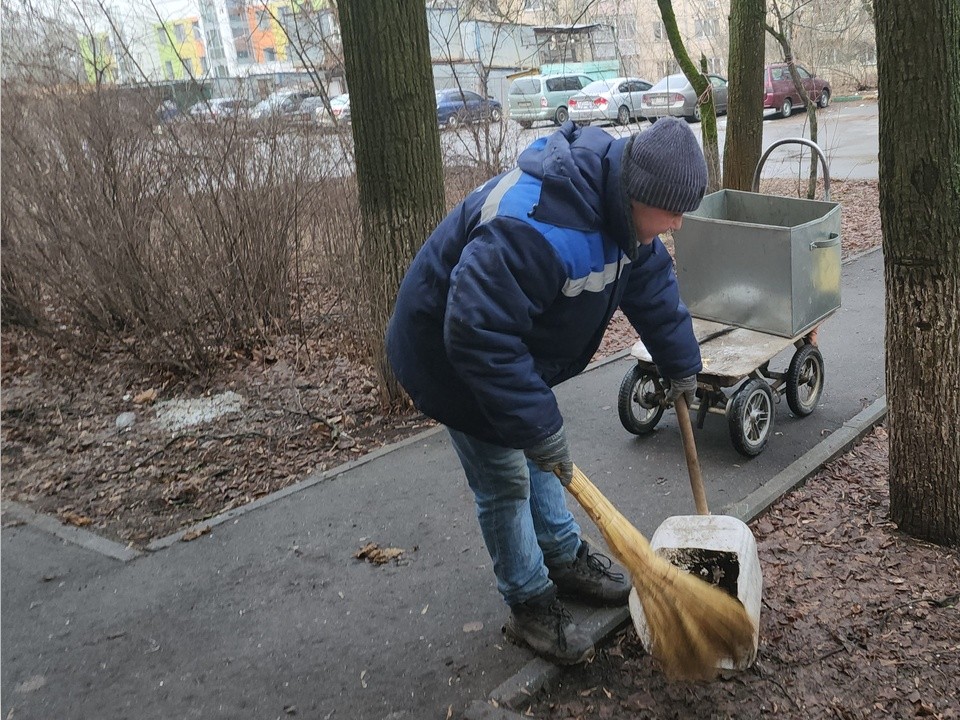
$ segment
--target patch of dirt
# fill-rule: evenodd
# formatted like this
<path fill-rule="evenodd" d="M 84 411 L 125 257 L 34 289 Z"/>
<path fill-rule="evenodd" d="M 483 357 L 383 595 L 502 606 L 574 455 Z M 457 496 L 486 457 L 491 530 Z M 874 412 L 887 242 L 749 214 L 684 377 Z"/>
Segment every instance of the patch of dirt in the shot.
<path fill-rule="evenodd" d="M 934 718 L 941 720 L 960 718 L 960 562 L 957 551 L 918 541 L 901 534 L 889 519 L 887 433 L 881 426 L 848 453 L 823 469 L 802 488 L 780 499 L 750 527 L 757 539 L 764 584 L 758 659 L 751 669 L 710 683 L 668 683 L 653 659 L 646 654 L 631 624 L 604 646 L 589 665 L 564 670 L 557 688 L 537 700 L 525 714 L 546 720 L 735 718 L 745 720 L 774 717 L 786 719 L 833 718 L 843 719 Z"/>
<path fill-rule="evenodd" d="M 102 349 L 95 357 L 80 357 L 52 341 L 13 327 L 2 334 L 2 496 L 134 547 L 143 545 L 302 480 L 313 471 L 324 471 L 432 426 L 431 420 L 409 409 L 384 410 L 374 369 L 351 348 L 349 328 L 338 327 L 335 315 L 318 321 L 304 333 L 305 341 L 293 336 L 279 337 L 270 349 L 226 357 L 217 376 L 192 381 L 141 366 L 118 347 Z M 843 204 L 843 257 L 851 257 L 880 244 L 877 182 L 833 182 L 833 199 Z M 242 397 L 241 408 L 202 425 L 169 430 L 157 418 L 157 406 L 168 400 L 211 399 L 230 391 Z M 616 314 L 594 359 L 602 359 L 632 346 L 637 336 L 621 313 Z M 762 185 L 762 192 L 797 195 L 799 185 L 789 180 Z"/>

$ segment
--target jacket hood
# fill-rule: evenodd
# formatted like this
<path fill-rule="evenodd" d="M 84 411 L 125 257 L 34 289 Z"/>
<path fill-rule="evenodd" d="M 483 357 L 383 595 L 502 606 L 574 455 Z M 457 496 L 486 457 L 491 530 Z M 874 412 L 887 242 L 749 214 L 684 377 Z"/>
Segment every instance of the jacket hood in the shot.
<path fill-rule="evenodd" d="M 623 160 L 632 143 L 632 138 L 614 138 L 598 128 L 579 128 L 569 121 L 556 132 L 531 144 L 520 156 L 518 166 L 524 172 L 541 180 L 542 186 L 540 198 L 533 212 L 533 217 L 541 222 L 588 232 L 601 231 L 613 238 L 621 249 L 632 261 L 637 259 L 638 245 L 622 174 Z"/>

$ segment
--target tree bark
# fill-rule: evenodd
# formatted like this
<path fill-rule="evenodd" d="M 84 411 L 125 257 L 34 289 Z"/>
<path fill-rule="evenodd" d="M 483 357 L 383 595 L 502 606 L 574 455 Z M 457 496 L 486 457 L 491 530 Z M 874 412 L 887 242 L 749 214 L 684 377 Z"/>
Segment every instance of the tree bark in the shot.
<path fill-rule="evenodd" d="M 723 166 L 723 187 L 736 190 L 748 191 L 752 189 L 753 176 L 762 151 L 764 40 L 764 23 L 765 13 L 764 0 L 731 0 L 729 21 L 729 62 L 728 117 Z"/>
<path fill-rule="evenodd" d="M 707 192 L 713 192 L 719 189 L 722 185 L 718 145 L 718 135 L 715 104 L 713 99 L 712 86 L 705 74 L 698 69 L 691 59 L 683 43 L 671 0 L 657 0 L 661 15 L 674 56 L 689 81 L 698 95 L 701 114 L 701 129 L 703 149 L 708 169 L 708 181 Z"/>
<path fill-rule="evenodd" d="M 875 0 L 879 82 L 880 194 L 886 293 L 886 381 L 888 404 L 891 515 L 902 531 L 916 537 L 948 545 L 960 544 L 960 80 L 960 8 L 954 0 Z"/>
<path fill-rule="evenodd" d="M 443 173 L 425 7 L 422 0 L 339 0 L 339 9 L 345 64 L 349 80 L 362 234 L 360 245 L 363 293 L 366 304 L 368 350 L 386 389 L 386 400 L 395 401 L 404 396 L 387 363 L 384 348 L 384 335 L 402 277 L 418 249 L 440 221 L 444 206 Z"/>

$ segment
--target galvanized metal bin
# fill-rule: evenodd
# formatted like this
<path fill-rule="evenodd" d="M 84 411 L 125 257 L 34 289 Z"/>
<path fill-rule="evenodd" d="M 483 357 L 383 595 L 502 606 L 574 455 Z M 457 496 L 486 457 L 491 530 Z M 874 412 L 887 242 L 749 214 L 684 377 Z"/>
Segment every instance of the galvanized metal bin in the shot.
<path fill-rule="evenodd" d="M 840 306 L 841 243 L 840 204 L 823 200 L 808 200 L 729 190 L 722 190 L 706 196 L 698 210 L 685 215 L 681 230 L 674 233 L 676 263 L 681 294 L 693 316 L 790 338 L 801 336 Z"/>

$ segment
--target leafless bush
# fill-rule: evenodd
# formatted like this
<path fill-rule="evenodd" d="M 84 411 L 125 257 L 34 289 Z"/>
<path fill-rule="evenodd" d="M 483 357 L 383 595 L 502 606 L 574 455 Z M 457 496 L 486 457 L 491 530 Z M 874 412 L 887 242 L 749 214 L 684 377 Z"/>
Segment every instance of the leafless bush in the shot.
<path fill-rule="evenodd" d="M 76 345 L 118 338 L 143 359 L 197 371 L 209 366 L 226 348 L 246 348 L 287 325 L 297 301 L 298 270 L 314 266 L 332 252 L 318 252 L 332 240 L 322 232 L 320 217 L 332 215 L 320 202 L 337 184 L 329 178 L 339 170 L 315 135 L 265 126 L 255 129 L 240 121 L 209 124 L 190 122 L 157 131 L 155 96 L 100 88 L 37 90 L 9 87 L 4 90 L 2 171 L 4 191 L 4 306 L 69 331 Z M 304 257 L 303 238 L 311 238 L 309 259 Z"/>

